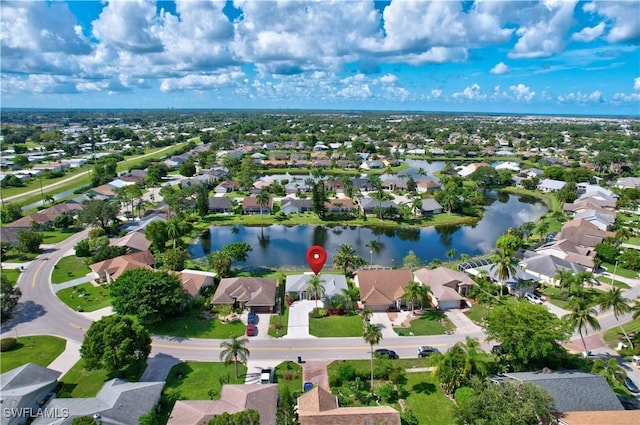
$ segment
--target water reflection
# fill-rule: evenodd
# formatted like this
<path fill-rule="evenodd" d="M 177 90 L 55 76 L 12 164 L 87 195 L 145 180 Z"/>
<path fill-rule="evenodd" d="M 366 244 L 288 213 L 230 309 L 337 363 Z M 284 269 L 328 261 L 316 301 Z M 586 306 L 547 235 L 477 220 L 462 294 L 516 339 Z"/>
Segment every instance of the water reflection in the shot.
<path fill-rule="evenodd" d="M 545 205 L 533 198 L 522 199 L 518 196 L 506 194 L 506 196 L 489 193 L 493 201 L 485 210 L 482 220 L 472 225 L 458 226 L 441 226 L 425 228 L 370 228 L 346 225 L 336 226 L 320 226 L 312 225 L 287 227 L 283 225 L 273 225 L 264 227 L 228 226 L 217 226 L 210 229 L 210 239 L 202 239 L 188 247 L 191 258 L 199 258 L 232 242 L 245 241 L 254 247 L 246 264 L 250 267 L 295 267 L 306 266 L 305 253 L 310 245 L 321 245 L 327 250 L 329 257 L 326 264 L 331 265 L 333 256 L 342 243 L 351 244 L 359 255 L 369 261 L 371 257 L 370 250 L 366 245 L 373 240 L 377 241 L 383 246 L 375 252 L 374 260 L 376 264 L 388 266 L 395 265 L 400 266 L 408 251 L 412 250 L 426 263 L 435 258 L 446 260 L 445 251 L 454 248 L 460 254 L 476 255 L 488 252 L 494 247 L 496 239 L 509 227 L 518 226 L 528 221 L 537 221 L 546 211 Z"/>

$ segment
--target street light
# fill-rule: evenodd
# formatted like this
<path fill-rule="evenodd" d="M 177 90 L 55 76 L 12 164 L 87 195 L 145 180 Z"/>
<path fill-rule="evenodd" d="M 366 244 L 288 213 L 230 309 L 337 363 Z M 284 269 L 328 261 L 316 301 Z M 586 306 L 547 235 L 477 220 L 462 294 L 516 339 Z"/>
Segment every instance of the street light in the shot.
<path fill-rule="evenodd" d="M 370 266 L 372 266 L 373 260 L 373 249 L 369 249 L 371 250 L 369 252 L 371 257 L 370 262 Z"/>

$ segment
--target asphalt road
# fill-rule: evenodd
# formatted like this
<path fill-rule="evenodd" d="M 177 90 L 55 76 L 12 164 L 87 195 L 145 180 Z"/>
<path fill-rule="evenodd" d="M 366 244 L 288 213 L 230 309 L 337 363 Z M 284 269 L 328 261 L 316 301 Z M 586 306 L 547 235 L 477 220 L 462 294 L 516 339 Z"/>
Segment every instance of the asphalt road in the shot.
<path fill-rule="evenodd" d="M 32 335 L 54 335 L 80 343 L 92 321 L 85 316 L 70 309 L 57 298 L 50 284 L 51 273 L 57 261 L 79 241 L 87 237 L 89 231 L 85 230 L 72 236 L 52 249 L 48 249 L 29 265 L 21 275 L 18 284 L 23 293 L 13 318 L 1 327 L 2 334 Z M 253 360 L 296 360 L 299 355 L 305 360 L 362 359 L 368 358 L 370 346 L 360 338 L 308 338 L 290 339 L 250 339 L 248 346 Z M 161 353 L 182 360 L 207 361 L 215 361 L 219 359 L 219 345 L 222 340 L 181 338 L 162 336 L 154 336 L 152 346 L 152 355 Z M 489 347 L 482 332 L 466 333 L 459 332 L 453 335 L 422 336 L 387 338 L 376 348 L 387 348 L 395 350 L 400 357 L 415 357 L 417 347 L 423 345 L 433 345 L 444 351 L 457 342 L 462 341 L 468 336 L 480 339 L 485 349 Z M 619 324 L 611 312 L 602 314 L 599 318 L 603 330 Z M 640 284 L 625 293 L 626 298 L 635 299 L 640 293 Z M 620 318 L 621 323 L 632 317 L 628 314 Z M 580 338 L 576 332 L 573 338 Z M 588 334 L 593 335 L 594 331 L 590 330 Z"/>

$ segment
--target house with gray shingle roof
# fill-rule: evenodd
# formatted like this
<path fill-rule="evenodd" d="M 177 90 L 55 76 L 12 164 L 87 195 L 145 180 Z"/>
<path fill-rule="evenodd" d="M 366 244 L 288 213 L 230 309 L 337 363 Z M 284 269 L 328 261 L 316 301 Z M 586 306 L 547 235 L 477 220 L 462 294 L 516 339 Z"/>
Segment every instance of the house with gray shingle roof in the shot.
<path fill-rule="evenodd" d="M 549 179 L 543 179 L 538 183 L 537 189 L 545 193 L 554 192 L 561 190 L 566 184 L 566 182 L 557 180 Z"/>
<path fill-rule="evenodd" d="M 6 417 L 4 412 L 12 412 L 4 409 L 18 409 L 13 411 L 17 413 L 21 409 L 31 409 L 35 413 L 40 406 L 40 404 L 48 394 L 52 392 L 58 383 L 59 372 L 31 363 L 27 364 L 11 370 L 0 375 L 0 398 L 3 411 L 2 420 L 2 425 L 24 424 L 28 418 L 10 415 Z"/>
<path fill-rule="evenodd" d="M 552 284 L 557 286 L 558 283 L 555 277 L 558 271 L 563 270 L 568 270 L 575 274 L 581 271 L 587 271 L 588 268 L 550 254 L 542 254 L 540 255 L 524 259 L 519 264 L 528 274 L 533 276 L 541 282 Z"/>
<path fill-rule="evenodd" d="M 506 379 L 533 383 L 547 390 L 554 399 L 557 411 L 561 412 L 584 411 L 620 411 L 624 409 L 603 376 L 577 371 L 567 370 L 569 371 L 531 372 L 505 373 L 499 377 L 498 381 Z"/>
<path fill-rule="evenodd" d="M 306 274 L 290 275 L 287 276 L 285 285 L 286 293 L 294 293 L 298 294 L 299 299 L 315 299 L 313 294 L 308 291 L 309 280 L 314 276 L 310 273 L 304 273 Z M 347 282 L 344 275 L 323 273 L 318 276 L 324 288 L 324 294 L 323 299 L 329 299 L 341 294 L 342 290 L 348 288 Z"/>
<path fill-rule="evenodd" d="M 85 416 L 90 416 L 98 419 L 102 425 L 125 425 L 138 423 L 139 417 L 151 411 L 158 402 L 165 382 L 127 382 L 116 378 L 106 382 L 95 398 L 67 398 L 53 399 L 46 406 L 51 411 L 68 411 L 68 418 L 37 418 L 32 425 L 70 425 L 74 417 Z"/>
<path fill-rule="evenodd" d="M 247 307 L 254 312 L 271 312 L 275 303 L 275 297 L 277 285 L 277 280 L 272 278 L 240 277 L 234 278 L 223 278 L 219 283 L 211 302 L 213 304 L 239 305 L 242 307 Z"/>

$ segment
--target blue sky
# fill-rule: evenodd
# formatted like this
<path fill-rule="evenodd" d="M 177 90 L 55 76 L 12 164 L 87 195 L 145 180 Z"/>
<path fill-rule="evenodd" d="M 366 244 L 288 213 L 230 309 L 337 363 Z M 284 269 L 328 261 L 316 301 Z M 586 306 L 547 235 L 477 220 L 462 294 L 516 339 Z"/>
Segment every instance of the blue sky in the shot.
<path fill-rule="evenodd" d="M 72 108 L 233 108 L 350 109 L 615 115 L 640 115 L 640 1 L 448 1 L 249 1 L 184 0 L 168 1 L 127 0 L 123 1 L 1 1 L 1 91 L 3 107 Z"/>

